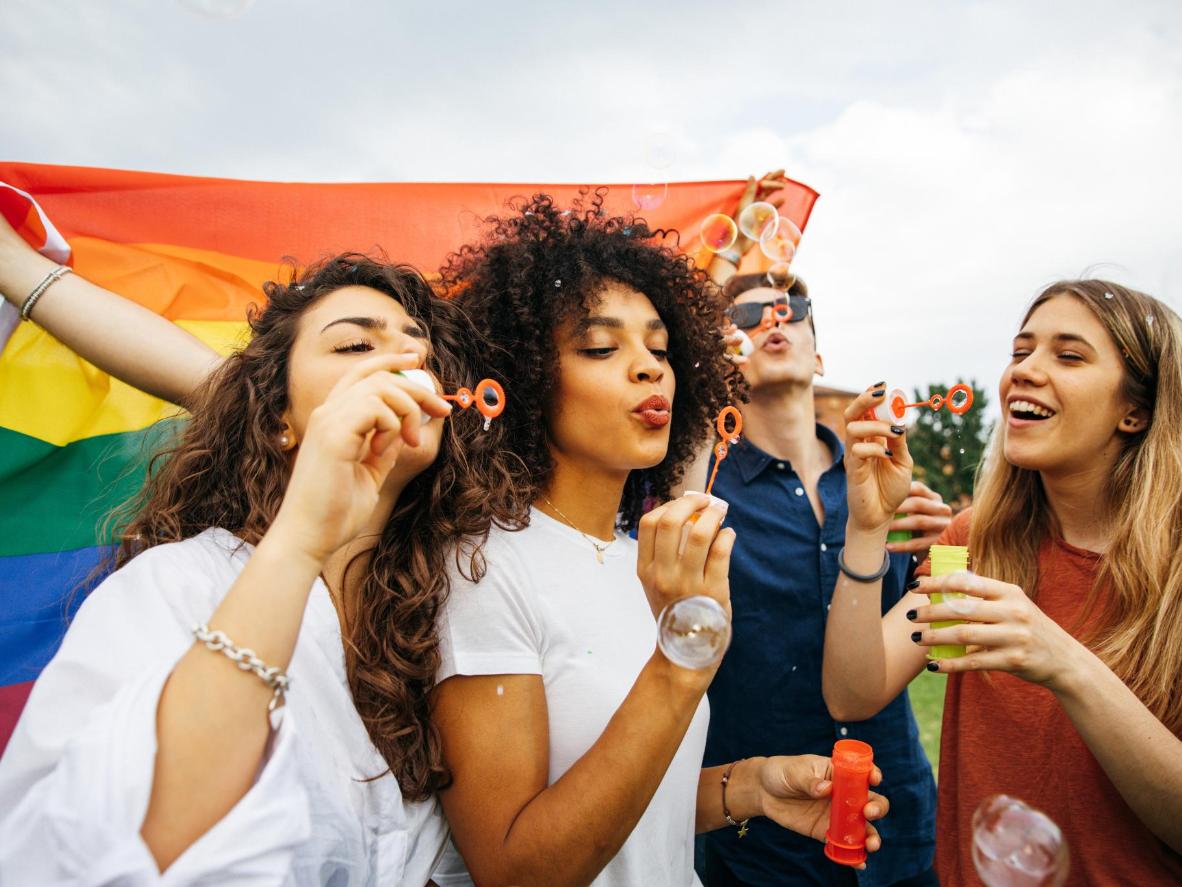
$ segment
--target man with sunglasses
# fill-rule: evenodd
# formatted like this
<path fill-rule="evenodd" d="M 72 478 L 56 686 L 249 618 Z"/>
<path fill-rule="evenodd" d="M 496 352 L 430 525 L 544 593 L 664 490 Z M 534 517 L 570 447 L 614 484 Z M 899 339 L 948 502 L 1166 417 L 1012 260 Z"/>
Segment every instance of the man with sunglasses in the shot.
<path fill-rule="evenodd" d="M 847 512 L 842 443 L 833 431 L 815 421 L 813 380 L 825 370 L 817 348 L 812 307 L 804 281 L 798 278 L 786 294 L 771 287 L 763 274 L 734 275 L 741 253 L 714 260 L 709 271 L 730 302 L 729 318 L 752 342 L 751 354 L 737 360 L 749 385 L 750 401 L 742 406 L 743 436 L 716 477 L 713 493 L 729 502 L 727 525 L 737 530 L 730 575 L 734 639 L 709 690 L 711 712 L 705 767 L 789 749 L 829 756 L 837 739 L 860 739 L 871 744 L 885 779 L 879 789 L 891 799 L 891 814 L 878 824 L 884 842 L 863 873 L 827 861 L 817 843 L 780 829 L 763 818 L 752 819 L 744 829 L 726 828 L 705 835 L 704 872 L 707 887 L 763 887 L 800 884 L 925 887 L 937 884 L 931 865 L 934 849 L 935 786 L 905 692 L 868 722 L 844 723 L 830 717 L 821 690 L 822 653 L 827 612 L 838 575 L 837 554 L 843 544 Z M 925 537 L 893 548 L 890 571 L 883 581 L 883 609 L 889 609 L 902 594 L 914 564 L 910 551 L 921 555 L 950 518 L 950 509 L 928 488 L 916 484 L 903 508 L 910 516 L 894 528 L 920 529 Z"/>

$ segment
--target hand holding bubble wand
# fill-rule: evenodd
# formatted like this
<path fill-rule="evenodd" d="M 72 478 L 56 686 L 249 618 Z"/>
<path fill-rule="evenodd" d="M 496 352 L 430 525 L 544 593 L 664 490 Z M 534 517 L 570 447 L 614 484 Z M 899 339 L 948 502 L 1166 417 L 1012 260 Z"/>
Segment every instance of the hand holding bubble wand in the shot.
<path fill-rule="evenodd" d="M 479 413 L 484 417 L 483 430 L 489 431 L 492 420 L 503 414 L 507 401 L 503 387 L 494 380 L 485 378 L 478 383 L 474 392 L 466 387 L 461 387 L 453 394 L 440 394 L 441 399 L 458 404 L 461 409 L 466 409 L 474 405 Z M 435 383 L 432 375 L 423 369 L 401 371 L 401 375 L 417 385 L 436 391 Z M 423 415 L 424 424 L 429 421 L 430 417 Z"/>
<path fill-rule="evenodd" d="M 724 608 L 713 598 L 701 595 L 696 595 L 678 599 L 664 608 L 658 618 L 658 644 L 664 655 L 672 662 L 686 668 L 703 669 L 712 667 L 720 661 L 729 645 L 731 637 L 731 620 Z M 714 466 L 704 493 L 712 498 L 711 491 L 720 466 L 729 453 L 729 448 L 737 443 L 742 431 L 742 415 L 734 406 L 727 406 L 716 416 L 715 427 L 721 439 L 714 447 Z M 696 513 L 690 519 L 691 525 L 699 518 Z"/>
<path fill-rule="evenodd" d="M 945 395 L 934 394 L 926 400 L 915 402 L 909 402 L 906 393 L 900 388 L 891 389 L 876 408 L 867 411 L 864 418 L 872 420 L 887 421 L 896 425 L 904 424 L 908 418 L 906 410 L 926 407 L 936 412 L 945 407 L 954 415 L 964 415 L 973 405 L 973 390 L 968 384 L 958 384 L 951 387 Z"/>

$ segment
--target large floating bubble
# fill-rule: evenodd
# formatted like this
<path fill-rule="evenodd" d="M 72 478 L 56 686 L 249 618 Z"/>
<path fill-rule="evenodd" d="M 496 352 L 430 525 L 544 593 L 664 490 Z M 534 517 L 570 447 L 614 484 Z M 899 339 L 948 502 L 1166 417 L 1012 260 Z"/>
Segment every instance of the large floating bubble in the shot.
<path fill-rule="evenodd" d="M 768 202 L 758 201 L 750 204 L 739 214 L 738 226 L 743 235 L 752 240 L 759 241 L 765 236 L 771 236 L 776 230 L 779 219 L 777 208 Z"/>
<path fill-rule="evenodd" d="M 731 621 L 724 608 L 715 599 L 705 596 L 692 596 L 677 600 L 663 609 L 658 620 L 658 644 L 665 656 L 672 662 L 686 668 L 702 669 L 711 667 L 723 658 L 731 639 Z"/>
<path fill-rule="evenodd" d="M 1066 880 L 1069 869 L 1068 849 L 1060 829 L 1050 818 L 1019 800 L 1005 795 L 995 795 L 982 802 L 973 815 L 973 840 L 972 855 L 975 868 L 987 887 L 1060 887 Z"/>
<path fill-rule="evenodd" d="M 707 217 L 701 225 L 700 236 L 702 243 L 710 250 L 716 253 L 730 248 L 737 240 L 738 230 L 735 223 L 728 215 L 721 213 L 716 213 Z"/>
<path fill-rule="evenodd" d="M 795 256 L 797 247 L 801 238 L 800 229 L 789 219 L 780 215 L 775 228 L 767 230 L 761 237 L 759 241 L 762 253 L 774 262 L 791 262 Z"/>

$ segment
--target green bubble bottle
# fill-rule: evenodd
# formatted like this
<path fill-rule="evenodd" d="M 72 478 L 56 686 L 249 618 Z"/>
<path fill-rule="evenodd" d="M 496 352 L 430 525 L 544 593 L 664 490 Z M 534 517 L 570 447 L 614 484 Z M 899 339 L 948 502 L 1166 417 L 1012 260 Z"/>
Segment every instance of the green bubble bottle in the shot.
<path fill-rule="evenodd" d="M 947 575 L 968 569 L 969 561 L 969 552 L 966 546 L 947 546 L 933 545 L 930 550 L 931 576 L 936 577 Z M 960 657 L 965 655 L 966 649 L 964 645 L 946 645 L 931 646 L 927 655 L 929 659 L 939 659 Z M 964 620 L 931 622 L 933 630 L 963 624 Z M 942 603 L 946 596 L 942 593 L 931 594 L 932 604 Z M 965 598 L 963 593 L 949 593 L 947 597 Z"/>

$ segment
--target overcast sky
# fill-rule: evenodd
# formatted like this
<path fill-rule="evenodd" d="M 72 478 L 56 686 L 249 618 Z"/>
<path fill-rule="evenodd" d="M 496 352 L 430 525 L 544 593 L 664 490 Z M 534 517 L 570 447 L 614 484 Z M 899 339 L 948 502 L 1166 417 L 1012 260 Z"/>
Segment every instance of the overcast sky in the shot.
<path fill-rule="evenodd" d="M 1182 306 L 1182 2 L 751 2 L 418 3 L 287 0 L 144 0 L 140 2 L 0 0 L 0 154 L 6 159 L 276 180 L 341 181 L 652 181 L 643 146 L 652 130 L 669 129 L 676 148 L 670 180 L 733 178 L 781 166 L 822 193 L 795 263 L 810 285 L 830 384 L 860 386 L 883 377 L 905 386 L 965 374 L 994 389 L 1024 305 L 1043 284 L 1092 270 Z M 242 8 L 230 17 L 203 14 L 199 8 Z"/>

